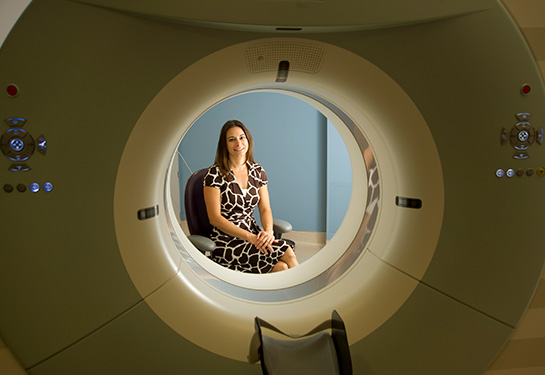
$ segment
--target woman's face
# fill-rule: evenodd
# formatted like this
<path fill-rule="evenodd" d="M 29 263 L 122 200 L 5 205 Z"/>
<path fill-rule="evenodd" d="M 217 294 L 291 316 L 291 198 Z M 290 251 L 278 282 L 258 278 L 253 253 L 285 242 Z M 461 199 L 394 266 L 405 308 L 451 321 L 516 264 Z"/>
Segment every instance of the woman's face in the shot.
<path fill-rule="evenodd" d="M 234 157 L 238 158 L 246 155 L 248 148 L 248 141 L 244 132 L 242 128 L 238 127 L 234 127 L 229 129 L 226 133 L 227 149 L 230 157 Z"/>

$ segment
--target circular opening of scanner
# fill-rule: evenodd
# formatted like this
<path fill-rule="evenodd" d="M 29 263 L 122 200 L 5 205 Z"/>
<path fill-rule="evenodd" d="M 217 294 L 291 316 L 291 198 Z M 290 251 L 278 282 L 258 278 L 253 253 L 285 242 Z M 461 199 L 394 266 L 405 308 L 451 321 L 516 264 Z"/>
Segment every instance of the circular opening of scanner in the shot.
<path fill-rule="evenodd" d="M 428 126 L 412 100 L 394 80 L 377 67 L 358 55 L 329 44 L 297 38 L 271 38 L 236 44 L 208 55 L 182 71 L 159 92 L 140 116 L 125 146 L 118 169 L 114 197 L 114 216 L 117 241 L 123 261 L 134 285 L 154 313 L 176 332 L 195 344 L 228 358 L 246 361 L 255 315 L 274 322 L 288 331 L 298 332 L 308 330 L 328 317 L 333 309 L 338 310 L 349 329 L 349 340 L 353 343 L 371 333 L 391 317 L 411 295 L 426 271 L 435 250 L 441 228 L 444 203 L 443 177 L 438 152 Z M 353 187 L 349 209 L 337 234 L 319 254 L 293 269 L 274 274 L 254 275 L 232 271 L 210 261 L 193 246 L 180 228 L 169 193 L 171 165 L 174 151 L 190 125 L 210 108 L 228 98 L 256 91 L 275 92 L 293 96 L 314 106 L 332 122 L 345 142 L 352 165 Z M 289 61 L 289 72 L 284 72 L 285 81 L 277 82 L 278 61 L 269 64 L 280 52 L 282 61 Z M 299 59 L 312 60 L 311 66 L 297 64 Z M 412 208 L 398 202 L 420 202 Z M 312 57 L 299 55 L 299 51 L 312 51 Z M 212 328 L 216 335 L 201 335 Z M 366 166 L 371 159 L 376 166 Z"/>
<path fill-rule="evenodd" d="M 375 161 L 369 144 L 365 138 L 361 135 L 359 143 L 353 133 L 357 128 L 351 119 L 332 104 L 323 99 L 314 99 L 307 94 L 299 91 L 269 88 L 236 95 L 250 95 L 257 92 L 269 92 L 282 93 L 306 102 L 316 109 L 334 125 L 347 147 L 353 179 L 357 182 L 357 186 L 366 188 L 352 189 L 350 203 L 344 220 L 335 234 L 321 250 L 309 260 L 286 273 L 262 275 L 248 275 L 219 266 L 207 258 L 193 246 L 181 246 L 179 238 L 186 236 L 177 225 L 176 210 L 171 205 L 172 199 L 166 204 L 168 219 L 173 229 L 172 235 L 184 262 L 204 279 L 217 287 L 225 282 L 221 288 L 224 292 L 235 295 L 240 298 L 274 301 L 299 298 L 325 287 L 346 271 L 362 252 L 371 234 L 377 216 L 380 193 L 380 183 Z M 250 290 L 270 290 L 281 289 L 280 295 L 254 293 Z M 166 184 L 166 198 L 172 197 L 172 181 Z M 169 178 L 176 178 L 172 171 L 172 165 L 177 156 L 175 152 L 168 174 Z M 359 231 L 364 232 L 364 238 L 354 241 Z M 242 292 L 237 292 L 233 285 L 245 288 Z M 210 135 L 209 142 L 215 145 L 215 136 Z M 365 228 L 360 228 L 366 213 Z M 292 209 L 305 209 L 295 204 Z M 305 182 L 290 180 L 289 184 Z M 297 202 L 297 196 L 289 198 Z M 256 128 L 257 124 L 249 127 Z"/>

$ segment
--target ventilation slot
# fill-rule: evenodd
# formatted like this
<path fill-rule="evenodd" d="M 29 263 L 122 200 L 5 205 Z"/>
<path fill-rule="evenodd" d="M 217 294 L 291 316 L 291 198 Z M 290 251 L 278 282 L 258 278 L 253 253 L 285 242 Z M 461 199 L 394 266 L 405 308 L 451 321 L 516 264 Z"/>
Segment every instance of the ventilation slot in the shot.
<path fill-rule="evenodd" d="M 289 71 L 294 71 L 314 74 L 320 71 L 325 55 L 324 49 L 320 46 L 312 44 L 297 42 L 271 42 L 252 45 L 247 48 L 245 52 L 246 57 L 247 67 L 250 73 L 258 73 L 274 71 L 279 72 L 283 70 L 287 73 L 287 69 L 282 68 L 283 63 L 289 65 Z"/>
<path fill-rule="evenodd" d="M 278 27 L 277 26 L 276 31 L 292 31 L 290 32 L 297 31 L 302 31 L 302 28 L 294 27 Z"/>

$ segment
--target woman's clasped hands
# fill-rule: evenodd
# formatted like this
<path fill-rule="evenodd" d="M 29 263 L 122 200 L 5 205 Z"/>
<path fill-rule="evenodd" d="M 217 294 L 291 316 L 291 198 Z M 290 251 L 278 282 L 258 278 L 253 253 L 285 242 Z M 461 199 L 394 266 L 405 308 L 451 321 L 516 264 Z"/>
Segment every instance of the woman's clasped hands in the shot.
<path fill-rule="evenodd" d="M 262 253 L 267 254 L 274 251 L 272 244 L 277 242 L 272 231 L 268 232 L 266 231 L 262 231 L 255 235 L 255 242 L 253 243 Z"/>

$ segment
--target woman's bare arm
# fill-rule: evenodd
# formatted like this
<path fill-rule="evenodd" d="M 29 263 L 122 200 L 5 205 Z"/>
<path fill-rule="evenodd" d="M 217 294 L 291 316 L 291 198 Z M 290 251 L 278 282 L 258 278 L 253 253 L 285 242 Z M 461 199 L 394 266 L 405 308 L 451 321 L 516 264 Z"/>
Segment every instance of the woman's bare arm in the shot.
<path fill-rule="evenodd" d="M 250 232 L 235 225 L 221 215 L 221 200 L 220 189 L 215 187 L 205 186 L 203 191 L 208 217 L 211 224 L 223 232 L 231 236 L 242 239 L 251 243 L 257 247 L 261 251 L 266 253 L 266 248 L 264 245 L 263 241 L 259 241 L 258 236 Z"/>
<path fill-rule="evenodd" d="M 263 185 L 259 190 L 260 199 L 258 207 L 260 213 L 261 223 L 264 230 L 258 234 L 258 239 L 259 243 L 266 247 L 272 249 L 272 243 L 275 242 L 273 227 L 273 219 L 272 212 L 270 204 L 270 199 L 268 191 L 267 185 Z"/>

